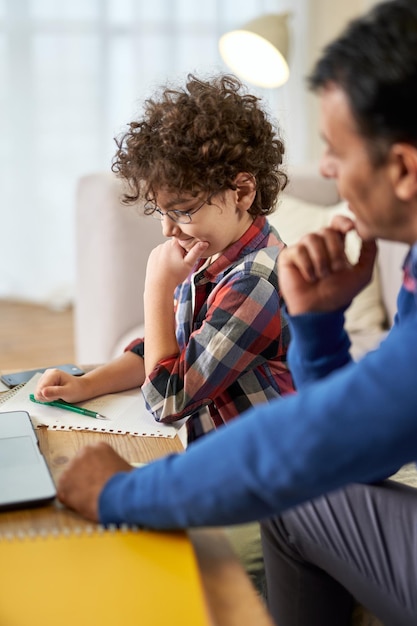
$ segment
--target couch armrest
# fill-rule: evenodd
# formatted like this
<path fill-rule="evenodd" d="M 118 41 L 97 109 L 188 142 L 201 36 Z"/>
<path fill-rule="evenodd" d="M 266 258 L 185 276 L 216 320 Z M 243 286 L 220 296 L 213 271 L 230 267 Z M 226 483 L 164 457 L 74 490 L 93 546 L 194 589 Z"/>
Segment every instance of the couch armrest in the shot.
<path fill-rule="evenodd" d="M 133 327 L 143 323 L 143 297 L 145 270 L 148 257 L 152 249 L 163 240 L 159 222 L 143 215 L 141 206 L 125 206 L 120 199 L 124 184 L 112 173 L 97 173 L 82 177 L 78 183 L 76 206 L 76 276 L 75 331 L 76 360 L 81 363 L 98 363 L 108 361 L 118 340 Z"/>
<path fill-rule="evenodd" d="M 336 183 L 333 179 L 325 178 L 319 174 L 319 164 L 306 164 L 292 167 L 289 172 L 289 183 L 285 191 L 289 195 L 309 203 L 320 205 L 324 207 L 331 206 L 339 202 L 340 200 Z"/>

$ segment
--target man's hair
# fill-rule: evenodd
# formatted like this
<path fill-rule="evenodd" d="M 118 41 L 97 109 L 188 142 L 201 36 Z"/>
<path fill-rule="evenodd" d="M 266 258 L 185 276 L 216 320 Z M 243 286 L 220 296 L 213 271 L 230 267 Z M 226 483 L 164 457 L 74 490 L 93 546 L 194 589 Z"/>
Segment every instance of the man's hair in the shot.
<path fill-rule="evenodd" d="M 267 214 L 272 211 L 279 192 L 287 184 L 287 176 L 282 168 L 284 144 L 275 131 L 260 103 L 260 99 L 245 92 L 243 86 L 236 77 L 229 75 L 215 77 L 207 82 L 189 74 L 184 88 L 176 89 L 165 86 L 159 96 L 146 100 L 142 119 L 129 123 L 129 129 L 120 139 L 116 139 L 118 149 L 111 168 L 129 182 L 130 191 L 122 197 L 125 203 L 134 202 L 141 198 L 155 202 L 157 191 L 163 187 L 179 193 L 188 192 L 194 195 L 205 193 L 209 196 L 230 189 L 237 189 L 234 180 L 239 172 L 246 172 L 253 175 L 256 181 L 256 197 L 249 211 L 252 215 Z"/>
<path fill-rule="evenodd" d="M 308 79 L 312 91 L 318 91 L 334 83 L 344 91 L 349 101 L 352 113 L 360 132 L 368 142 L 371 156 L 376 163 L 384 161 L 390 146 L 397 142 L 405 142 L 417 146 L 417 0 L 391 0 L 377 5 L 366 15 L 352 21 L 338 39 L 327 46 Z"/>

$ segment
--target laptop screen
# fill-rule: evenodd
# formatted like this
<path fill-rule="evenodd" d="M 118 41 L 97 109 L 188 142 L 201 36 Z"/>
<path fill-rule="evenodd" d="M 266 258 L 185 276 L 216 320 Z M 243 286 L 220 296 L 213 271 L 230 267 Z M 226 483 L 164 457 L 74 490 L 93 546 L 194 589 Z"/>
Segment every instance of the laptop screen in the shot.
<path fill-rule="evenodd" d="M 52 501 L 56 494 L 54 483 L 45 460 L 39 448 L 37 438 L 28 413 L 24 411 L 0 412 L 0 510 L 31 507 L 44 505 Z"/>

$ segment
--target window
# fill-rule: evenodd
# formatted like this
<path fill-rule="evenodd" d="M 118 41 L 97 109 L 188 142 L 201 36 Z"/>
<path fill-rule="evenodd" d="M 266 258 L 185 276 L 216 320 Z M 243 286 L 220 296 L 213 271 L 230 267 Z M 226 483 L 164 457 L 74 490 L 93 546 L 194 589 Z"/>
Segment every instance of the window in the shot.
<path fill-rule="evenodd" d="M 3 88 L 0 92 L 0 152 L 1 168 L 0 199 L 3 233 L 1 250 L 0 297 L 16 297 L 38 301 L 59 300 L 72 297 L 74 274 L 74 210 L 76 183 L 80 176 L 98 170 L 109 170 L 115 147 L 113 139 L 140 110 L 141 102 L 158 86 L 170 80 L 178 82 L 189 72 L 205 75 L 227 71 L 219 56 L 217 42 L 221 33 L 265 12 L 278 12 L 286 8 L 284 0 L 212 0 L 202 3 L 191 0 L 76 0 L 61 3 L 54 0 L 0 0 L 0 78 Z M 284 89 L 258 92 L 268 100 L 270 109 L 279 117 L 289 108 L 288 92 Z M 293 12 L 308 0 L 298 0 L 289 4 Z M 302 137 L 302 124 L 297 120 L 297 133 Z"/>

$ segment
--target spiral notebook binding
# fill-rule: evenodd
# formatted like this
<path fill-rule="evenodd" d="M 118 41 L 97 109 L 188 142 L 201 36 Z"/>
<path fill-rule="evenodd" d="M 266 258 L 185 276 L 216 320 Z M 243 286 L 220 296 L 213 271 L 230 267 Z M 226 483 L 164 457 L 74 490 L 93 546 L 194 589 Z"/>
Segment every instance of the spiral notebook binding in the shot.
<path fill-rule="evenodd" d="M 0 393 L 0 405 L 6 402 L 14 396 L 20 389 L 24 387 L 25 383 L 22 383 L 5 392 Z"/>
<path fill-rule="evenodd" d="M 41 529 L 37 531 L 30 529 L 27 531 L 19 530 L 16 532 L 7 531 L 3 533 L 0 532 L 0 543 L 5 542 L 9 542 L 31 540 L 38 540 L 40 541 L 52 538 L 60 538 L 74 536 L 89 536 L 91 537 L 102 536 L 119 532 L 124 534 L 133 533 L 137 533 L 141 530 L 140 526 L 124 524 L 120 526 L 113 524 L 105 526 L 100 524 L 96 525 L 91 524 L 84 526 L 77 526 L 71 527 L 65 526 L 61 528 L 54 528 L 49 530 L 45 529 Z"/>

